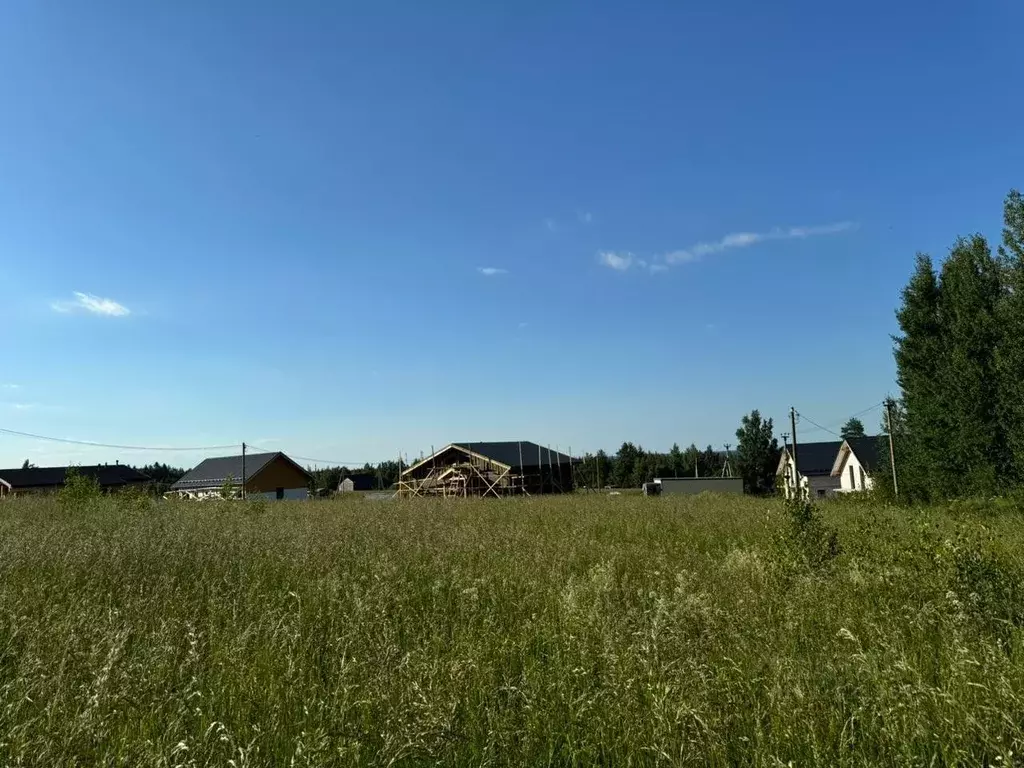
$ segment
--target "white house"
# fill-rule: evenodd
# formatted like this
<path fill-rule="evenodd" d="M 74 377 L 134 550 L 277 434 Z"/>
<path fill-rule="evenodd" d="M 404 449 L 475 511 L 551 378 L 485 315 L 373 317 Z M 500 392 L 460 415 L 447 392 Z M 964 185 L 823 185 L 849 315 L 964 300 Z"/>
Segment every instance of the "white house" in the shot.
<path fill-rule="evenodd" d="M 777 471 L 777 477 L 781 478 L 785 498 L 793 498 L 798 475 L 803 498 L 809 499 L 824 498 L 840 489 L 840 479 L 831 475 L 842 441 L 798 443 L 796 453 L 796 466 L 794 471 L 792 447 L 787 445 L 782 452 Z"/>
<path fill-rule="evenodd" d="M 847 493 L 857 491 L 872 490 L 874 483 L 870 474 L 878 469 L 880 454 L 879 437 L 859 437 L 843 441 L 833 464 L 831 476 L 840 482 L 839 492 Z"/>

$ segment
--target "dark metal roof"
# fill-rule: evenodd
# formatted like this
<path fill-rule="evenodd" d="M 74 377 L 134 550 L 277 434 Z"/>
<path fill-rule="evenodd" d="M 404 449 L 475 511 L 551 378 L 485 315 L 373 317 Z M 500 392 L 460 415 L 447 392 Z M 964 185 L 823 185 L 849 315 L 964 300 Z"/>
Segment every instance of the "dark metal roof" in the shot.
<path fill-rule="evenodd" d="M 80 475 L 94 478 L 101 487 L 114 487 L 134 483 L 148 482 L 150 477 L 128 466 L 116 464 L 114 465 L 101 465 L 70 467 L 36 467 L 25 469 L 0 469 L 0 477 L 8 483 L 13 489 L 26 488 L 58 487 L 63 485 L 69 469 L 75 469 Z"/>
<path fill-rule="evenodd" d="M 567 455 L 529 441 L 501 441 L 499 442 L 460 442 L 452 444 L 481 455 L 503 464 L 516 467 L 520 466 L 520 448 L 523 467 L 547 466 L 550 462 L 552 465 L 571 463 L 572 459 Z"/>
<path fill-rule="evenodd" d="M 841 445 L 843 441 L 829 441 L 831 442 L 797 443 L 797 468 L 799 473 L 806 477 L 830 475 Z M 788 452 L 792 455 L 791 445 Z"/>
<path fill-rule="evenodd" d="M 242 455 L 237 456 L 210 458 L 203 461 L 171 486 L 171 490 L 195 489 L 221 486 L 230 478 L 240 485 L 242 477 Z M 268 464 L 279 456 L 294 464 L 294 462 L 281 452 L 250 454 L 245 455 L 245 473 L 247 482 Z M 307 471 L 299 467 L 303 472 Z"/>
<path fill-rule="evenodd" d="M 876 437 L 866 436 L 867 437 L 852 438 L 847 441 L 860 464 L 869 472 L 878 468 L 883 449 L 881 443 L 884 438 L 880 436 Z"/>

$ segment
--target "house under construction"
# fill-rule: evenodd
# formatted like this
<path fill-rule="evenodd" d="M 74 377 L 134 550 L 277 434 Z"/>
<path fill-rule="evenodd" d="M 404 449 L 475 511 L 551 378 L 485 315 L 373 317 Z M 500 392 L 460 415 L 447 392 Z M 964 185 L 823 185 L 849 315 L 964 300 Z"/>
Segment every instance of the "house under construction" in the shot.
<path fill-rule="evenodd" d="M 396 494 L 401 497 L 430 496 L 447 497 L 534 495 L 571 492 L 574 488 L 573 475 L 574 462 L 570 456 L 528 441 L 504 441 L 506 442 L 452 443 L 401 472 Z"/>

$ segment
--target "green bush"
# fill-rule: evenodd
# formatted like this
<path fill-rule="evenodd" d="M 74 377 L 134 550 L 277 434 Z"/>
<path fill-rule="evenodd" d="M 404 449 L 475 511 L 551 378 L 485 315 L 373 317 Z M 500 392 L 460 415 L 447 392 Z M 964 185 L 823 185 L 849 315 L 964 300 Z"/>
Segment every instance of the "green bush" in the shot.
<path fill-rule="evenodd" d="M 784 503 L 785 514 L 781 530 L 776 540 L 778 555 L 783 564 L 799 570 L 818 571 L 829 565 L 841 552 L 837 531 L 826 524 L 810 502 L 792 498 Z"/>
<path fill-rule="evenodd" d="M 77 510 L 85 507 L 92 501 L 98 499 L 101 495 L 101 489 L 97 480 L 93 477 L 81 475 L 75 467 L 69 467 L 66 473 L 64 485 L 58 493 L 58 499 L 61 506 L 67 510 Z"/>

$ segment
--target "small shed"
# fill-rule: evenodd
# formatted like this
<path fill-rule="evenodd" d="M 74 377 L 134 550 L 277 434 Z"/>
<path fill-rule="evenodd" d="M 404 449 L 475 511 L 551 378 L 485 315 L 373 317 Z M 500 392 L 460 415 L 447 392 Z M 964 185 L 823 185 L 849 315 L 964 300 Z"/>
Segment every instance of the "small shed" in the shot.
<path fill-rule="evenodd" d="M 362 492 L 374 490 L 377 483 L 377 476 L 373 473 L 354 473 L 347 476 L 340 481 L 338 488 L 338 493 Z"/>

